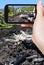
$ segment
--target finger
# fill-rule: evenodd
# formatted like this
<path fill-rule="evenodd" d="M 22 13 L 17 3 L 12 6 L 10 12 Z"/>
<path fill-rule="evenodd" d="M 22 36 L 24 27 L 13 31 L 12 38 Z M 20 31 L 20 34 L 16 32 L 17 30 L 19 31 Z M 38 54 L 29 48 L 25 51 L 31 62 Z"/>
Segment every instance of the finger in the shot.
<path fill-rule="evenodd" d="M 42 1 L 40 0 L 39 1 L 37 5 L 37 16 L 40 17 L 43 15 L 43 10 Z"/>
<path fill-rule="evenodd" d="M 43 8 L 43 17 L 44 15 L 44 6 Z"/>
<path fill-rule="evenodd" d="M 32 27 L 34 25 L 32 24 L 21 24 L 22 27 Z"/>

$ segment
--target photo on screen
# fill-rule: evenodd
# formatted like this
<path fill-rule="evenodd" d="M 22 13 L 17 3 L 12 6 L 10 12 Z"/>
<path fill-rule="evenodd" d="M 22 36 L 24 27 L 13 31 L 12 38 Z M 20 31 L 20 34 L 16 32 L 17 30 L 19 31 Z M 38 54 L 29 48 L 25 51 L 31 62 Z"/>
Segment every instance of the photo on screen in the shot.
<path fill-rule="evenodd" d="M 8 6 L 8 22 L 16 22 L 20 23 L 18 22 L 22 23 L 22 22 L 24 23 L 27 22 L 25 23 L 34 22 L 36 14 L 35 13 L 35 6 L 33 5 L 34 6 L 28 5 L 30 6 Z"/>

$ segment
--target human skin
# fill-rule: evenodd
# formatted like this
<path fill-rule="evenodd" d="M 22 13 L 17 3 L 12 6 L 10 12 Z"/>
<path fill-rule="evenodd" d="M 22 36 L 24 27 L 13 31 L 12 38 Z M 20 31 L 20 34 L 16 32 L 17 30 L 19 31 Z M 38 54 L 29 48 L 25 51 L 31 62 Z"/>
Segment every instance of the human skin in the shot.
<path fill-rule="evenodd" d="M 40 0 L 39 1 L 37 5 L 37 15 L 35 21 L 33 25 L 33 30 L 32 39 L 34 43 L 39 49 L 42 53 L 43 55 L 44 53 L 44 8 L 42 4 L 42 1 Z"/>

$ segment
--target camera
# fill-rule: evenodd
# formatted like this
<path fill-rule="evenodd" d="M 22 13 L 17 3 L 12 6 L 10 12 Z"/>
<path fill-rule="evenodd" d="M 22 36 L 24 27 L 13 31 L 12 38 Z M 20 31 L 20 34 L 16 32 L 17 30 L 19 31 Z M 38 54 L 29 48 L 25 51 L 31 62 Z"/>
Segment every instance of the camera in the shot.
<path fill-rule="evenodd" d="M 8 4 L 5 6 L 5 10 L 4 13 L 5 11 L 4 16 L 5 22 L 8 24 L 26 24 L 24 23 L 29 24 L 33 24 L 36 17 L 37 12 L 36 8 L 36 4 Z"/>

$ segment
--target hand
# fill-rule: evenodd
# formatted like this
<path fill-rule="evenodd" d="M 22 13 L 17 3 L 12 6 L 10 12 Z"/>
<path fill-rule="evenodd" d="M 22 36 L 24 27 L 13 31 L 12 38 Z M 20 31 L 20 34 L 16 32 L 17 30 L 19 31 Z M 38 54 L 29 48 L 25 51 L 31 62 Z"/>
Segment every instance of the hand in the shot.
<path fill-rule="evenodd" d="M 35 44 L 44 55 L 44 8 L 42 4 L 42 1 L 40 0 L 37 5 L 37 15 L 33 26 L 33 30 L 32 39 Z"/>

